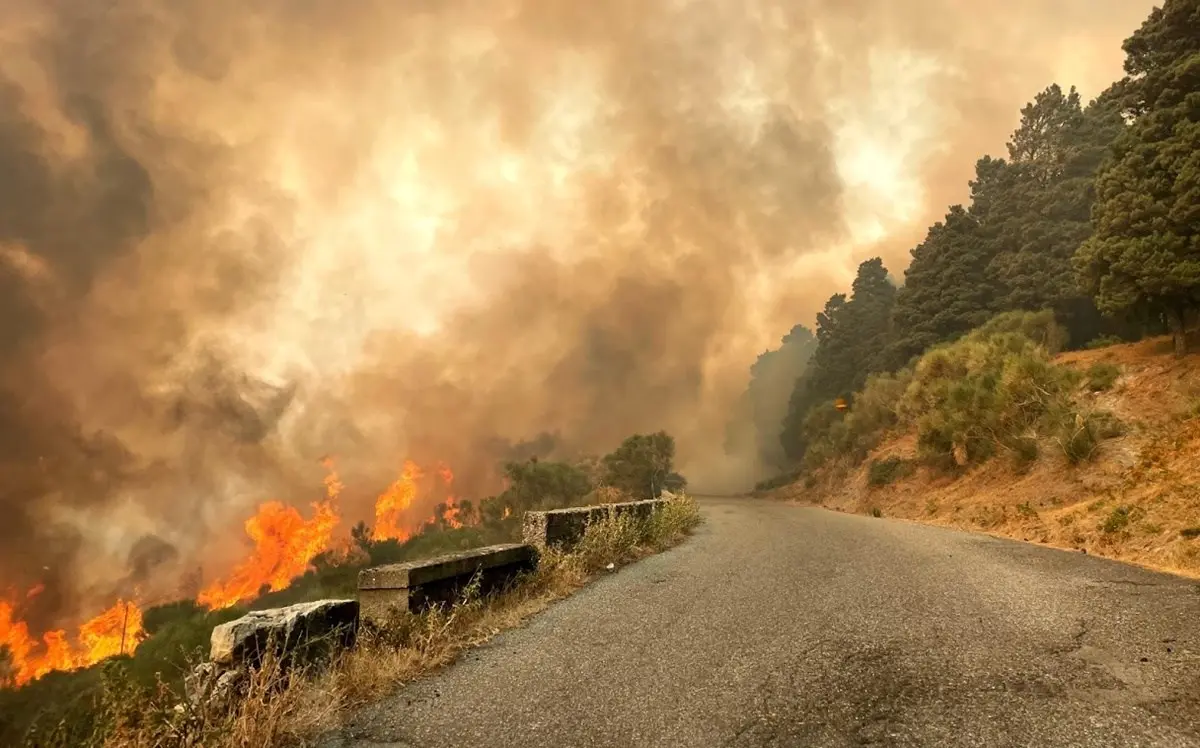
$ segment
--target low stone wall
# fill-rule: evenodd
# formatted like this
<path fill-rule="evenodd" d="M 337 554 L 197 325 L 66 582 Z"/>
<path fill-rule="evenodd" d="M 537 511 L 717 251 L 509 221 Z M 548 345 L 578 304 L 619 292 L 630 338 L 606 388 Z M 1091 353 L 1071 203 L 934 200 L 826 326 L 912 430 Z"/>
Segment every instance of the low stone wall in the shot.
<path fill-rule="evenodd" d="M 196 668 L 184 681 L 189 697 L 194 700 L 223 699 L 236 691 L 248 670 L 259 663 L 272 646 L 288 665 L 295 661 L 310 662 L 325 655 L 354 645 L 361 623 L 383 625 L 395 613 L 419 612 L 436 603 L 452 604 L 471 581 L 478 578 L 482 595 L 514 582 L 521 573 L 536 569 L 539 551 L 549 546 L 569 547 L 578 542 L 591 522 L 614 516 L 650 517 L 672 497 L 664 493 L 667 498 L 524 513 L 523 531 L 525 543 L 488 546 L 417 561 L 369 568 L 359 572 L 359 600 L 321 600 L 278 609 L 255 611 L 213 629 L 209 661 Z"/>
<path fill-rule="evenodd" d="M 668 499 L 652 499 L 642 501 L 575 507 L 554 510 L 525 512 L 523 522 L 523 538 L 526 543 L 536 548 L 543 549 L 549 546 L 569 548 L 579 542 L 590 523 L 612 516 L 632 515 L 641 518 L 647 518 L 664 505 Z"/>
<path fill-rule="evenodd" d="M 482 594 L 487 594 L 515 579 L 520 574 L 536 567 L 537 553 L 533 547 L 523 544 L 505 544 L 485 547 L 422 560 L 365 569 L 359 574 L 359 596 L 361 621 L 381 626 L 394 613 L 418 612 L 436 603 L 452 604 L 466 586 L 478 575 Z"/>

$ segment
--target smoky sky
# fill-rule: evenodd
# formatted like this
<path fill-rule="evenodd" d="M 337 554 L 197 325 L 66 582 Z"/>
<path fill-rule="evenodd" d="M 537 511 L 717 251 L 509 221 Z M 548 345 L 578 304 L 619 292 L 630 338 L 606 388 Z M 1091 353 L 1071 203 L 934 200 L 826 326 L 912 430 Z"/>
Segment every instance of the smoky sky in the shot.
<path fill-rule="evenodd" d="M 1092 96 L 1120 73 L 1120 43 L 1150 10 L 1151 2 L 1097 1 L 682 0 L 670 3 L 527 0 L 341 3 L 323 0 L 10 0 L 0 7 L 0 450 L 0 584 L 17 590 L 47 579 L 57 591 L 43 598 L 68 611 L 113 594 L 166 595 L 184 571 L 218 575 L 240 552 L 240 522 L 260 502 L 274 497 L 302 506 L 321 497 L 322 458 L 333 457 L 345 485 L 343 513 L 359 519 L 406 459 L 452 465 L 464 494 L 493 492 L 496 461 L 540 440 L 561 456 L 604 452 L 635 431 L 666 429 L 677 435 L 682 466 L 698 487 L 738 488 L 756 469 L 720 454 L 724 425 L 756 355 L 846 286 L 857 262 L 879 253 L 898 276 L 925 227 L 963 197 L 975 158 L 1000 149 L 1024 102 L 1049 83 L 1080 84 Z"/>

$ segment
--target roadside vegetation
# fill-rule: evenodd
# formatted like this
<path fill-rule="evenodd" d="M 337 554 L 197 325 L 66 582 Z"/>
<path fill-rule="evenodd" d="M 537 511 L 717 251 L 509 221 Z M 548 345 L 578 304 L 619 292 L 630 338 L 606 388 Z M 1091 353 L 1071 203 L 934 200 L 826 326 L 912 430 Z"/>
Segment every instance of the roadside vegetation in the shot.
<path fill-rule="evenodd" d="M 730 449 L 752 444 L 767 474 L 756 490 L 880 516 L 902 517 L 1004 534 L 1200 575 L 1200 546 L 1185 532 L 1195 528 L 1194 445 L 1200 395 L 1189 332 L 1200 310 L 1200 277 L 1195 268 L 1198 173 L 1191 155 L 1200 150 L 1200 125 L 1195 114 L 1200 40 L 1192 31 L 1200 0 L 1167 0 L 1125 42 L 1127 76 L 1087 103 L 1074 88 L 1050 85 L 1025 106 L 1003 157 L 981 156 L 965 204 L 952 206 L 913 250 L 902 279 L 893 276 L 878 257 L 862 262 L 848 292 L 831 295 L 810 329 L 796 325 L 778 350 L 765 352 L 752 369 L 750 384 L 727 430 Z"/>
<path fill-rule="evenodd" d="M 246 605 L 213 612 L 188 599 L 146 609 L 143 622 L 149 636 L 132 655 L 113 658 L 88 670 L 53 672 L 20 688 L 2 688 L 4 652 L 0 648 L 0 745 L 47 746 L 267 745 L 245 731 L 260 729 L 298 735 L 309 716 L 287 717 L 289 695 L 279 704 L 256 705 L 272 714 L 207 715 L 190 713 L 181 723 L 174 708 L 183 702 L 183 677 L 206 654 L 212 628 L 254 609 L 274 608 L 312 600 L 356 597 L 358 572 L 370 566 L 409 561 L 492 544 L 519 541 L 524 511 L 651 498 L 666 490 L 683 492 L 687 481 L 673 470 L 675 443 L 669 434 L 661 433 L 630 436 L 611 453 L 599 458 L 569 461 L 531 459 L 503 465 L 507 489 L 474 505 L 462 502 L 459 517 L 468 525 L 456 528 L 435 520 L 408 541 L 374 540 L 365 524 L 352 529 L 349 545 L 316 557 L 309 571 L 280 592 L 264 593 Z M 401 669 L 377 671 L 371 678 L 403 681 L 412 673 L 424 672 L 506 621 L 517 621 L 576 588 L 603 566 L 623 563 L 678 542 L 699 518 L 693 500 L 683 497 L 646 523 L 614 521 L 595 524 L 571 555 L 552 552 L 543 558 L 537 573 L 495 600 L 471 602 L 448 612 L 430 614 L 423 625 L 446 628 L 434 639 L 412 639 L 379 661 L 410 663 Z M 351 695 L 371 689 L 346 681 L 340 688 L 350 695 L 333 698 L 338 709 L 354 701 Z M 312 677 L 286 674 L 292 686 L 282 691 L 295 695 L 314 684 Z M 268 667 L 261 676 L 276 694 L 280 684 Z M 355 665 L 354 654 L 338 667 L 364 669 L 372 656 Z M 168 733 L 186 729 L 187 742 Z M 224 736 L 249 734 L 242 742 Z M 244 726 L 232 725 L 227 719 L 243 720 Z"/>
<path fill-rule="evenodd" d="M 100 676 L 103 686 L 100 712 L 88 734 L 65 735 L 43 744 L 57 746 L 102 746 L 106 748 L 148 748 L 152 746 L 205 746 L 209 748 L 300 745 L 323 731 L 336 728 L 344 713 L 412 680 L 453 662 L 463 650 L 483 643 L 502 630 L 517 626 L 534 614 L 585 585 L 593 577 L 680 543 L 702 521 L 694 499 L 679 495 L 647 519 L 627 515 L 590 524 L 581 542 L 569 552 L 551 549 L 542 555 L 537 569 L 496 595 L 482 597 L 470 588 L 456 605 L 398 617 L 381 629 L 362 632 L 359 645 L 323 668 L 285 671 L 277 660 L 268 659 L 250 676 L 246 692 L 232 710 L 203 703 L 190 705 L 176 690 L 161 686 L 148 688 L 129 677 L 123 662 L 109 661 Z"/>

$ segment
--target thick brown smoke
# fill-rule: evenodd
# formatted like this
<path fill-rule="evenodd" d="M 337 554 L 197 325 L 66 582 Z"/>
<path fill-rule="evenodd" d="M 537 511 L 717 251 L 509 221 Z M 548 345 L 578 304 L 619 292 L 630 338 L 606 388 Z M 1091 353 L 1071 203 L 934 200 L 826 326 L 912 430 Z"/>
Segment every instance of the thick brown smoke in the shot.
<path fill-rule="evenodd" d="M 0 583 L 17 587 L 48 581 L 47 610 L 66 611 L 131 584 L 154 587 L 157 567 L 227 564 L 244 516 L 268 497 L 303 502 L 319 494 L 322 456 L 336 455 L 350 503 L 384 486 L 406 457 L 455 465 L 468 492 L 492 490 L 489 476 L 508 445 L 554 432 L 560 452 L 605 451 L 632 431 L 665 428 L 678 435 L 684 470 L 700 488 L 738 488 L 752 473 L 720 455 L 724 424 L 755 355 L 846 285 L 857 262 L 880 252 L 897 275 L 925 225 L 964 195 L 975 157 L 1000 148 L 1023 102 L 1050 82 L 1077 83 L 1092 95 L 1120 74 L 1120 42 L 1150 10 L 1150 0 L 993 1 L 771 0 L 406 2 L 307 0 L 9 0 L 0 7 L 0 536 Z"/>

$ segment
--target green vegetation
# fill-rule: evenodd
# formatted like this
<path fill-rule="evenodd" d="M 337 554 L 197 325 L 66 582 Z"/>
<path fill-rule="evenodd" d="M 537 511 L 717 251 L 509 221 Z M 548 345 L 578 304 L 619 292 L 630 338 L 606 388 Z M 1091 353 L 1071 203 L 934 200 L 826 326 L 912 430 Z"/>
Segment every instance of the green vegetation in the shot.
<path fill-rule="evenodd" d="M 1151 313 L 1165 316 L 1173 336 L 1176 353 L 1186 352 L 1185 324 L 1200 299 L 1200 262 L 1196 260 L 1200 246 L 1200 164 L 1195 155 L 1200 152 L 1200 37 L 1196 32 L 1199 0 L 1166 0 L 1124 44 L 1127 77 L 1105 95 L 1132 122 L 1121 128 L 1095 181 L 1094 234 L 1081 246 L 1074 260 L 1100 308 L 1111 313 Z"/>
<path fill-rule="evenodd" d="M 1113 364 L 1104 362 L 1098 362 L 1089 367 L 1086 376 L 1086 386 L 1091 392 L 1109 391 L 1115 384 L 1121 373 L 1120 368 Z"/>
<path fill-rule="evenodd" d="M 1124 530 L 1133 522 L 1137 520 L 1140 515 L 1140 510 L 1123 505 L 1115 508 L 1109 514 L 1100 524 L 1099 529 L 1106 534 L 1112 534 L 1120 532 Z"/>
<path fill-rule="evenodd" d="M 663 490 L 680 491 L 686 486 L 686 480 L 673 470 L 675 447 L 674 438 L 665 432 L 658 432 L 653 434 L 643 435 L 639 434 L 629 437 L 613 452 L 605 456 L 601 461 L 603 472 L 601 483 L 613 487 L 639 499 L 656 498 Z"/>
<path fill-rule="evenodd" d="M 871 462 L 868 469 L 868 484 L 876 487 L 888 485 L 911 474 L 914 468 L 911 461 L 895 457 Z"/>
<path fill-rule="evenodd" d="M 1089 350 L 1096 350 L 1121 344 L 1127 341 L 1119 337 L 1112 335 L 1104 335 L 1093 339 L 1087 343 L 1084 347 Z"/>
<path fill-rule="evenodd" d="M 787 408 L 772 419 L 756 414 L 759 433 L 777 431 L 786 464 L 770 464 L 782 473 L 810 472 L 832 461 L 859 465 L 890 429 L 916 428 L 922 460 L 960 468 L 1003 452 L 1021 466 L 1034 462 L 1042 444 L 1053 443 L 1071 463 L 1090 458 L 1101 440 L 1120 433 L 1120 424 L 1108 414 L 1079 413 L 1072 390 L 1083 384 L 1094 393 L 1113 387 L 1121 371 L 1112 364 L 1095 364 L 1082 382 L 1050 359 L 1061 350 L 1099 347 L 1172 331 L 1177 352 L 1185 352 L 1187 319 L 1200 307 L 1200 161 L 1200 38 L 1194 32 L 1200 0 L 1166 0 L 1125 43 L 1127 76 L 1086 104 L 1075 89 L 1051 84 L 1024 107 L 1004 158 L 985 156 L 977 161 L 968 204 L 953 206 L 914 249 L 901 285 L 894 282 L 878 257 L 861 263 L 849 294 L 835 293 L 816 317 L 815 344 L 794 384 Z M 840 397 L 851 405 L 844 413 L 833 406 Z"/>

